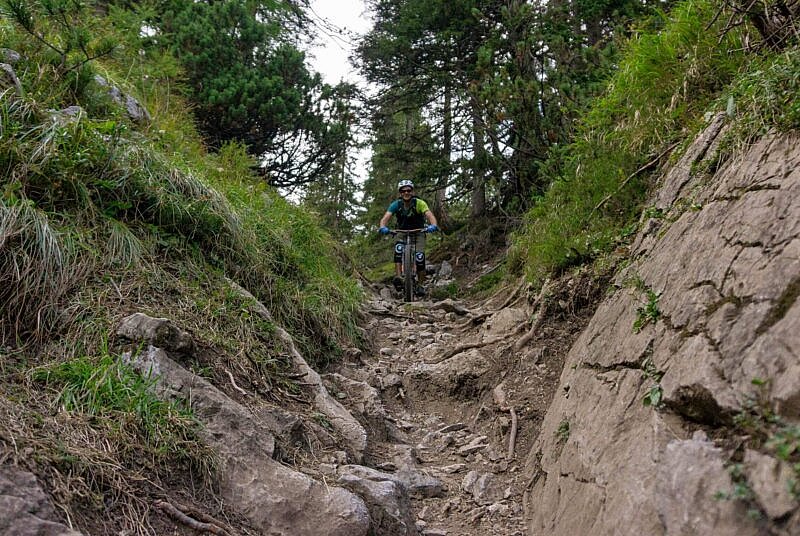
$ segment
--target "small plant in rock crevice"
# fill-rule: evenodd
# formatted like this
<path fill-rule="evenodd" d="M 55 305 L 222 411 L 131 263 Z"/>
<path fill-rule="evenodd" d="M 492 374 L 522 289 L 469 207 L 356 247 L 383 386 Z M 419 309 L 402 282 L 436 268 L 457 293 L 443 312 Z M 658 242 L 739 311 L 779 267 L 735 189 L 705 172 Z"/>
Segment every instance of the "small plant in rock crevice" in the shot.
<path fill-rule="evenodd" d="M 767 454 L 789 465 L 795 477 L 784 483 L 795 500 L 800 500 L 800 425 L 787 422 L 776 413 L 769 400 L 769 380 L 754 377 L 751 382 L 756 388 L 756 392 L 747 398 L 740 412 L 734 416 L 733 421 L 736 431 L 746 439 L 744 447 Z M 737 485 L 746 480 L 740 467 L 732 466 L 732 478 Z M 735 486 L 733 496 L 724 498 L 737 498 L 748 499 L 740 488 Z"/>
<path fill-rule="evenodd" d="M 657 368 L 650 357 L 647 357 L 642 364 L 643 377 L 652 384 L 642 400 L 643 405 L 655 408 L 661 408 L 663 401 L 663 389 L 660 382 L 665 373 Z"/>
<path fill-rule="evenodd" d="M 634 333 L 639 333 L 643 328 L 649 324 L 654 324 L 657 322 L 661 315 L 658 305 L 660 294 L 656 293 L 651 289 L 646 289 L 645 294 L 648 302 L 637 308 L 637 317 L 633 325 L 633 329 Z"/>
<path fill-rule="evenodd" d="M 561 443 L 566 443 L 570 436 L 570 425 L 569 420 L 563 419 L 559 424 L 555 434 L 560 444 Z"/>

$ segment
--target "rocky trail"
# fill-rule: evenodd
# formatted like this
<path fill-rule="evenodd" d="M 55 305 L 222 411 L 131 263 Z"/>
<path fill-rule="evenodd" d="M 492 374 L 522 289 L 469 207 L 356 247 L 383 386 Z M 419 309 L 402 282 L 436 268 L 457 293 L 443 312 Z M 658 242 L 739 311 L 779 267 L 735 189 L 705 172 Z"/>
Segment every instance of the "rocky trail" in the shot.
<path fill-rule="evenodd" d="M 202 441 L 215 452 L 215 490 L 220 498 L 206 501 L 194 493 L 158 494 L 150 498 L 143 533 L 283 534 L 287 535 L 326 534 L 333 536 L 486 535 L 509 536 L 527 534 L 526 496 L 538 472 L 530 467 L 529 454 L 548 408 L 557 392 L 566 354 L 590 318 L 606 281 L 588 272 L 548 283 L 534 296 L 522 284 L 478 304 L 450 300 L 403 303 L 385 291 L 368 302 L 366 331 L 372 343 L 369 350 L 350 349 L 346 360 L 321 375 L 309 367 L 286 332 L 276 326 L 275 336 L 292 360 L 302 394 L 280 404 L 268 403 L 254 394 L 244 378 L 228 374 L 212 382 L 190 370 L 200 351 L 196 340 L 170 320 L 137 313 L 122 320 L 116 335 L 131 344 L 123 359 L 146 376 L 156 379 L 153 387 L 160 398 L 187 400 L 196 418 L 203 423 Z M 17 506 L 4 527 L 51 530 L 48 534 L 80 534 L 60 522 L 30 473 L 12 468 L 0 475 L 0 504 L 9 499 Z M 265 307 L 253 299 L 252 313 L 271 318 Z M 102 521 L 85 533 L 104 533 Z M 34 503 L 29 489 L 36 489 L 42 500 Z M 231 283 L 231 289 L 248 297 L 247 291 Z"/>
<path fill-rule="evenodd" d="M 324 476 L 363 496 L 375 497 L 370 509 L 377 534 L 472 535 L 518 536 L 525 533 L 524 495 L 531 483 L 529 472 L 525 470 L 527 455 L 558 384 L 565 355 L 586 320 L 596 293 L 596 282 L 578 277 L 547 286 L 538 296 L 525 296 L 523 292 L 495 297 L 483 303 L 467 304 L 451 300 L 402 303 L 385 291 L 369 303 L 370 320 L 367 331 L 373 337 L 373 352 L 364 353 L 322 378 L 328 390 L 364 424 L 369 437 L 362 467 L 349 465 L 334 456 L 317 468 Z M 396 487 L 376 489 L 387 482 L 398 483 Z"/>

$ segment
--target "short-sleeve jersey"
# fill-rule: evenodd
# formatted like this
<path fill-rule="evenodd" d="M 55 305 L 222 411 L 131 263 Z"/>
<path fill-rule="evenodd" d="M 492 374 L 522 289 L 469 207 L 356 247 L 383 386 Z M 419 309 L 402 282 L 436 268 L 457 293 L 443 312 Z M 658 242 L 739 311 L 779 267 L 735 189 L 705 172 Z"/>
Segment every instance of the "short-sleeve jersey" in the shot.
<path fill-rule="evenodd" d="M 413 229 L 420 229 L 424 227 L 426 219 L 424 215 L 429 209 L 427 203 L 423 200 L 413 196 L 407 209 L 402 199 L 397 199 L 391 203 L 387 211 L 395 215 L 397 219 L 398 229 L 408 230 Z"/>

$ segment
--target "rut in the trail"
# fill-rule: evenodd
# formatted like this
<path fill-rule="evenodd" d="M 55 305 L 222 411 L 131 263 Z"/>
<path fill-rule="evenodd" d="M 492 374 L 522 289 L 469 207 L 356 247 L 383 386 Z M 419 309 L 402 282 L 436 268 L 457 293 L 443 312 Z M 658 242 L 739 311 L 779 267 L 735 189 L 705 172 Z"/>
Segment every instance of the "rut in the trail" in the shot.
<path fill-rule="evenodd" d="M 361 356 L 360 362 L 340 367 L 336 373 L 323 376 L 326 385 L 366 427 L 370 436 L 364 465 L 369 467 L 323 464 L 322 471 L 364 497 L 364 484 L 394 480 L 411 496 L 409 502 L 393 498 L 390 505 L 373 506 L 372 517 L 385 517 L 388 510 L 398 512 L 393 520 L 384 519 L 377 534 L 467 535 L 521 535 L 525 533 L 524 495 L 530 482 L 524 470 L 526 456 L 558 382 L 565 353 L 587 318 L 578 280 L 551 285 L 539 295 L 513 300 L 502 299 L 470 307 L 451 301 L 408 304 L 379 298 L 370 303 L 372 318 L 368 327 L 376 345 L 373 354 Z M 583 290 L 594 295 L 590 282 Z"/>

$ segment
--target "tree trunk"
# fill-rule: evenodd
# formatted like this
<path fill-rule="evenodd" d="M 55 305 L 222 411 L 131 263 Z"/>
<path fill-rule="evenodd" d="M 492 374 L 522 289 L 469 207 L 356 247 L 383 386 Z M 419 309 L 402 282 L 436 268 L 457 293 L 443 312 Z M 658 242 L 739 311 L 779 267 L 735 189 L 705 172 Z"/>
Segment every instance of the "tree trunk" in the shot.
<path fill-rule="evenodd" d="M 452 222 L 447 211 L 446 202 L 446 189 L 450 178 L 451 170 L 450 160 L 452 149 L 452 97 L 450 81 L 449 78 L 445 83 L 444 91 L 443 122 L 443 140 L 442 157 L 444 164 L 444 171 L 440 174 L 436 190 L 434 196 L 434 204 L 433 211 L 441 228 L 446 231 L 452 228 Z"/>
<path fill-rule="evenodd" d="M 473 176 L 471 200 L 471 217 L 476 218 L 484 217 L 486 210 L 486 184 L 485 180 L 486 164 L 487 158 L 484 139 L 485 139 L 484 125 L 477 101 L 473 97 L 472 104 L 473 136 Z"/>

